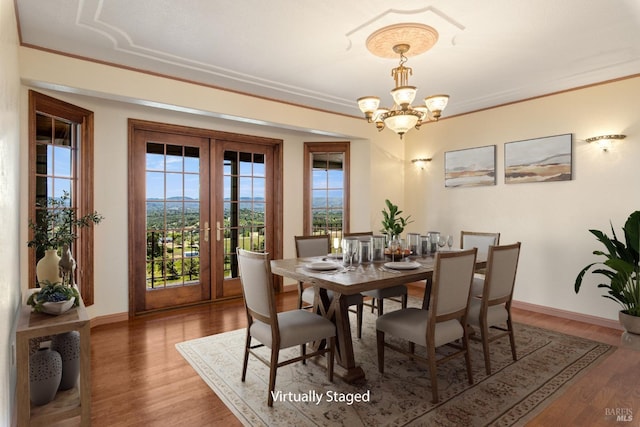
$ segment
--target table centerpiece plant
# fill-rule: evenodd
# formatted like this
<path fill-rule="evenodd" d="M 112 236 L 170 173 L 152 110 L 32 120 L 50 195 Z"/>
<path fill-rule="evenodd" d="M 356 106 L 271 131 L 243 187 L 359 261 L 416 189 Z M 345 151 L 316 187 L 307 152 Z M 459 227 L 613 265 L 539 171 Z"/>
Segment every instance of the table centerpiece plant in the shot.
<path fill-rule="evenodd" d="M 603 297 L 617 302 L 622 308 L 619 313 L 620 322 L 628 332 L 640 334 L 640 257 L 639 253 L 640 243 L 640 211 L 634 211 L 627 219 L 623 228 L 624 241 L 619 241 L 611 224 L 612 237 L 601 231 L 592 229 L 588 230 L 606 247 L 606 251 L 594 250 L 593 255 L 604 256 L 605 260 L 589 264 L 581 270 L 576 278 L 574 287 L 577 294 L 580 290 L 585 274 L 590 271 L 594 274 L 604 276 L 606 281 L 597 285 L 598 288 L 607 289 Z"/>
<path fill-rule="evenodd" d="M 382 226 L 381 232 L 387 235 L 389 250 L 391 254 L 399 254 L 401 249 L 398 244 L 399 237 L 409 223 L 414 222 L 410 219 L 411 215 L 404 217 L 400 216 L 404 211 L 399 210 L 398 206 L 392 203 L 389 199 L 385 199 L 386 209 L 382 209 L 383 219 L 381 222 Z"/>

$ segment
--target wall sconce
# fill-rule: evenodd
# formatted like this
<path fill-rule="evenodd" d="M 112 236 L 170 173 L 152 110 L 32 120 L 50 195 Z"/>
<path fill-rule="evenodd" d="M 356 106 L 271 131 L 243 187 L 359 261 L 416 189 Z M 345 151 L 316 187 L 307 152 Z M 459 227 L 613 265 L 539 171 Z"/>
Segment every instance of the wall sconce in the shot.
<path fill-rule="evenodd" d="M 611 146 L 612 140 L 620 140 L 626 138 L 626 135 L 618 134 L 612 135 L 605 135 L 587 138 L 585 141 L 589 143 L 597 141 L 600 148 L 604 151 L 608 151 Z"/>
<path fill-rule="evenodd" d="M 427 162 L 431 162 L 432 160 L 432 158 L 415 158 L 417 159 L 412 159 L 411 161 L 415 166 L 421 168 L 419 169 L 424 169 L 425 166 Z"/>

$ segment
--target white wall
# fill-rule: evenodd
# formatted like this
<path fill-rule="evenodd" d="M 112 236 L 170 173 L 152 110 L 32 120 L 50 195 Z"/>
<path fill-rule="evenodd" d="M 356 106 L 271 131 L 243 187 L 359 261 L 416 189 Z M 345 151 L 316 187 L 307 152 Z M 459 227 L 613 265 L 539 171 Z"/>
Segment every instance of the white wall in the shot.
<path fill-rule="evenodd" d="M 640 77 L 546 97 L 445 120 L 425 126 L 417 133 L 409 134 L 406 157 L 407 172 L 405 194 L 406 210 L 418 219 L 410 228 L 415 231 L 439 230 L 444 233 L 453 233 L 458 241 L 461 230 L 501 232 L 501 243 L 522 242 L 522 250 L 514 298 L 520 301 L 610 319 L 617 319 L 618 305 L 602 297 L 594 279 L 588 278 L 578 296 L 573 291 L 576 274 L 586 265 L 598 259 L 591 251 L 602 248 L 587 230 L 593 228 L 609 231 L 609 219 L 619 231 L 629 214 L 640 207 L 640 167 L 640 117 L 637 106 L 640 93 Z M 564 182 L 511 184 L 504 184 L 504 143 L 567 133 L 573 133 L 573 180 Z M 444 152 L 487 145 L 497 145 L 497 186 L 453 188 L 444 188 Z M 604 152 L 595 145 L 584 142 L 587 137 L 620 132 L 629 136 L 621 142 L 616 142 L 610 152 Z M 433 155 L 433 160 L 423 171 L 413 168 L 408 159 Z"/>
<path fill-rule="evenodd" d="M 0 246 L 0 426 L 8 426 L 15 422 L 16 367 L 14 362 L 15 346 L 15 323 L 20 300 L 20 284 L 22 275 L 20 273 L 19 208 L 19 172 L 20 168 L 19 131 L 19 91 L 20 87 L 18 67 L 18 55 L 17 51 L 18 41 L 13 0 L 0 0 L 0 185 L 0 220 L 3 242 Z"/>
<path fill-rule="evenodd" d="M 363 120 L 355 119 L 272 103 L 265 108 L 263 99 L 256 106 L 251 98 L 151 76 L 141 79 L 138 73 L 21 48 L 21 74 L 23 82 L 22 100 L 27 105 L 29 88 L 95 112 L 95 209 L 106 217 L 95 229 L 95 304 L 87 309 L 91 317 L 128 312 L 127 229 L 127 119 L 131 118 L 282 139 L 283 143 L 284 206 L 284 257 L 294 256 L 293 236 L 302 233 L 303 157 L 303 143 L 309 141 L 351 141 L 352 192 L 351 197 L 351 226 L 354 231 L 372 229 L 372 205 L 381 206 L 386 195 L 379 189 L 387 186 L 394 191 L 396 200 L 402 197 L 402 181 L 403 147 L 392 133 L 380 134 Z M 303 124 L 317 130 L 352 135 L 333 138 L 299 131 L 281 129 L 213 118 L 221 108 L 220 98 L 227 101 L 236 115 L 242 109 L 255 120 L 279 121 L 279 126 L 298 127 Z M 25 107 L 21 113 L 23 155 L 26 160 L 28 114 Z M 373 158 L 381 170 L 391 170 L 393 175 L 385 176 L 371 173 Z M 193 112 L 188 113 L 140 105 L 162 105 Z M 22 194 L 27 194 L 27 171 L 25 167 L 22 178 Z M 27 241 L 26 214 L 23 218 L 21 241 Z M 24 254 L 21 270 L 27 274 L 26 245 L 21 249 Z M 22 212 L 27 212 L 27 197 L 21 201 Z M 62 69 L 68 70 L 63 73 L 46 71 Z M 272 111 L 280 109 L 280 115 L 274 115 Z M 386 166 L 392 159 L 394 167 Z M 43 61 L 50 65 L 42 68 Z"/>

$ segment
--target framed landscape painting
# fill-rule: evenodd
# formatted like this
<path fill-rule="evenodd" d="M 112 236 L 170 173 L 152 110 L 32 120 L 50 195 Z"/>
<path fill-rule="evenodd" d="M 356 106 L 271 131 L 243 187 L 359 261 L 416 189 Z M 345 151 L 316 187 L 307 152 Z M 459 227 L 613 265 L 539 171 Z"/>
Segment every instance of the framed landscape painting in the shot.
<path fill-rule="evenodd" d="M 505 143 L 504 157 L 505 161 L 505 183 L 547 182 L 554 181 L 564 181 L 572 179 L 572 134 L 565 134 L 534 139 Z"/>
<path fill-rule="evenodd" d="M 473 186 L 496 185 L 495 165 L 496 153 L 496 145 L 445 152 L 445 187 L 460 187 Z"/>

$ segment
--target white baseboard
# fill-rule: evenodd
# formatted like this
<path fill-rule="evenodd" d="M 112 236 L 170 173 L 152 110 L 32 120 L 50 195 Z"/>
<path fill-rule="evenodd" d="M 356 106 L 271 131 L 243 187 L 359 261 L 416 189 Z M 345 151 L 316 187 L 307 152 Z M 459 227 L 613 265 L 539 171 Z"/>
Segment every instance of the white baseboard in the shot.
<path fill-rule="evenodd" d="M 126 312 L 122 313 L 119 313 L 101 316 L 94 318 L 90 319 L 90 326 L 91 328 L 102 325 L 125 321 L 129 319 L 129 314 Z"/>
<path fill-rule="evenodd" d="M 512 302 L 512 307 L 538 313 L 581 322 L 594 325 L 620 330 L 624 330 L 619 321 L 568 311 L 514 300 Z"/>

